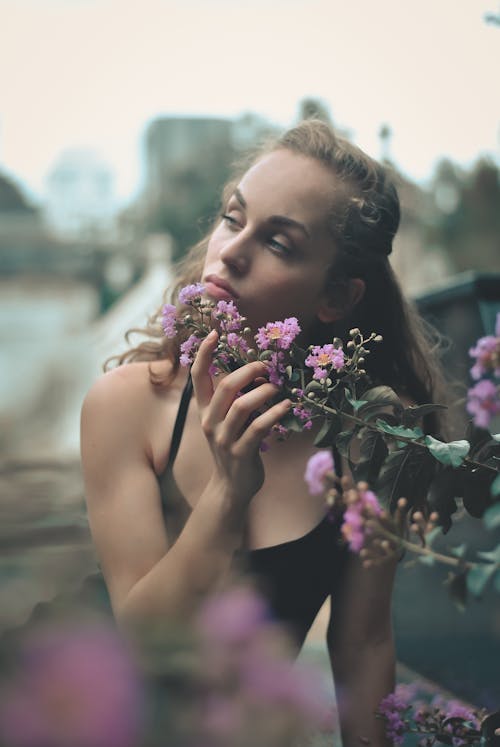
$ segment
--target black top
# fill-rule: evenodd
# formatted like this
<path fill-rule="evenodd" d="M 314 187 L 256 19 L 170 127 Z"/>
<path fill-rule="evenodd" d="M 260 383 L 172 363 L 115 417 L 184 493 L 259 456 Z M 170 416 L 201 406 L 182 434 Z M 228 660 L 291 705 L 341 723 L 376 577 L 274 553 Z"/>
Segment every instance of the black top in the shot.
<path fill-rule="evenodd" d="M 268 601 L 272 612 L 277 618 L 288 626 L 300 646 L 324 601 L 330 594 L 337 595 L 340 591 L 340 585 L 348 553 L 346 546 L 341 542 L 340 519 L 333 520 L 326 514 L 322 521 L 308 533 L 300 538 L 269 547 L 235 553 L 235 563 L 254 576 L 259 587 Z M 173 475 L 173 466 L 178 450 L 192 393 L 192 380 L 189 376 L 182 395 L 173 431 L 171 447 L 167 465 L 159 480 L 164 518 L 169 542 L 173 543 L 180 533 L 192 510 L 178 488 Z M 341 462 L 338 453 L 334 450 L 336 465 L 339 472 Z"/>

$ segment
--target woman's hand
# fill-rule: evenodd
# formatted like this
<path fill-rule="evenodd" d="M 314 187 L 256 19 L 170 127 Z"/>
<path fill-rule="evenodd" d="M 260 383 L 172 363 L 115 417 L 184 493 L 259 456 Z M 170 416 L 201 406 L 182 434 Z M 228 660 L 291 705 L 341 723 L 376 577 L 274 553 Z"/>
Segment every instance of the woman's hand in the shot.
<path fill-rule="evenodd" d="M 221 483 L 232 499 L 246 505 L 261 487 L 264 481 L 264 469 L 260 453 L 261 442 L 271 428 L 285 415 L 291 404 L 289 399 L 271 406 L 262 413 L 255 415 L 278 391 L 277 387 L 262 379 L 268 370 L 263 362 L 252 362 L 221 378 L 215 388 L 209 370 L 218 339 L 215 329 L 202 342 L 192 369 L 193 386 L 201 419 L 202 428 L 210 446 L 214 458 L 215 468 L 213 479 Z M 241 393 L 250 385 L 255 385 L 251 390 Z"/>

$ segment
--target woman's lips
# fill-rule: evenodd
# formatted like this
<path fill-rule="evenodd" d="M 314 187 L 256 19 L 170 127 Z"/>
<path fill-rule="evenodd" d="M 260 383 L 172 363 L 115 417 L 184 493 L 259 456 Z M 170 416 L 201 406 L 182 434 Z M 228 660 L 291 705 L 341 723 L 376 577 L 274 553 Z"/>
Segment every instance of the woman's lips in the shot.
<path fill-rule="evenodd" d="M 214 278 L 209 279 L 204 282 L 205 288 L 205 292 L 210 296 L 218 300 L 235 301 L 238 297 L 229 284 L 221 282 Z"/>

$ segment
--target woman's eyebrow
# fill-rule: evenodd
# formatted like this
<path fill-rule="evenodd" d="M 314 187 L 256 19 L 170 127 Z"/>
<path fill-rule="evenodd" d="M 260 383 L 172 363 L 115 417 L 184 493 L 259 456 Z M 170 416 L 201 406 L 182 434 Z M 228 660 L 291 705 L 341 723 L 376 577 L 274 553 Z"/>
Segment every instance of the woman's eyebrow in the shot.
<path fill-rule="evenodd" d="M 296 228 L 300 229 L 309 239 L 310 237 L 310 233 L 304 224 L 300 222 L 285 216 L 273 215 L 267 220 L 274 225 Z M 240 190 L 237 187 L 234 191 L 234 195 L 243 208 L 247 208 L 247 203 Z"/>

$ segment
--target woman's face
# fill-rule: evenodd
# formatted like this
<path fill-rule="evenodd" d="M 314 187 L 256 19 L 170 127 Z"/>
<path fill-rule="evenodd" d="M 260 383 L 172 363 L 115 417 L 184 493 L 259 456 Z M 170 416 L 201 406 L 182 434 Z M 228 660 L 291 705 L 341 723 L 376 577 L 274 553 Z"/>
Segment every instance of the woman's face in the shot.
<path fill-rule="evenodd" d="M 305 332 L 317 317 L 322 318 L 327 307 L 324 291 L 326 273 L 333 260 L 334 248 L 328 225 L 328 217 L 333 198 L 332 174 L 325 166 L 310 158 L 281 148 L 262 158 L 246 173 L 224 207 L 222 216 L 209 241 L 202 278 L 209 296 L 215 299 L 235 300 L 240 311 L 254 330 L 268 322 L 296 316 Z"/>

